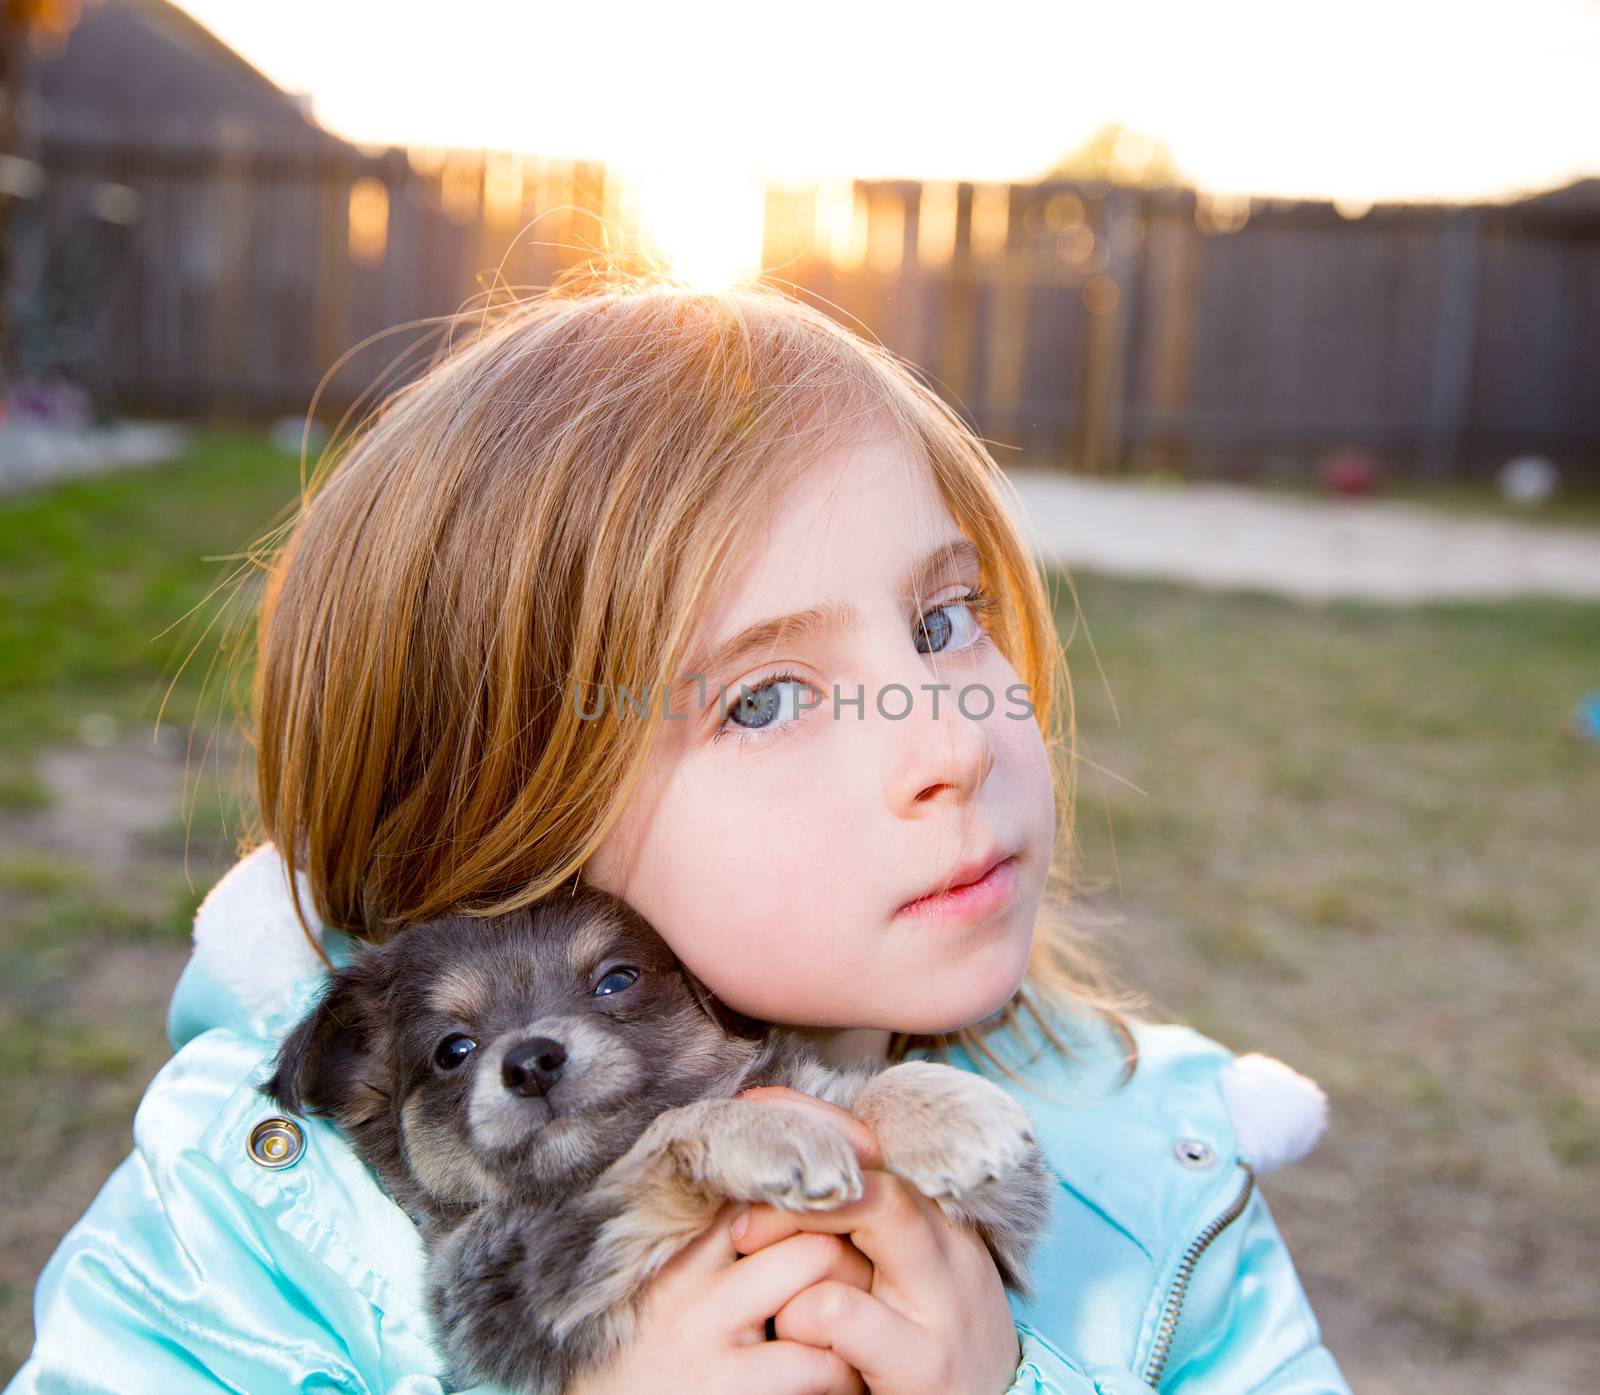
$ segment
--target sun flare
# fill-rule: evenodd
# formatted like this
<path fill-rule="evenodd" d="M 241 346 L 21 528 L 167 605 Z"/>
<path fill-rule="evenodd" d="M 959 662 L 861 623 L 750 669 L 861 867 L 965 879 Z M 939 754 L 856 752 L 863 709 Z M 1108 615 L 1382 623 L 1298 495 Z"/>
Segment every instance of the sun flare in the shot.
<path fill-rule="evenodd" d="M 716 290 L 761 269 L 765 192 L 760 179 L 705 166 L 655 166 L 637 175 L 639 236 L 646 247 L 666 261 L 671 272 L 693 290 Z"/>

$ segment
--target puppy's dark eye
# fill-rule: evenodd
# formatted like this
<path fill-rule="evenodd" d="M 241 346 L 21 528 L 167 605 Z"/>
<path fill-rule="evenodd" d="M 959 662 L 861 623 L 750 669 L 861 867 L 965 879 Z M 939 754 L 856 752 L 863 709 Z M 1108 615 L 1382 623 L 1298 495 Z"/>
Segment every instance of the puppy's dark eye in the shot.
<path fill-rule="evenodd" d="M 631 967 L 622 967 L 610 971 L 593 990 L 592 996 L 606 996 L 623 991 L 633 983 L 639 975 L 639 971 Z"/>
<path fill-rule="evenodd" d="M 465 1034 L 453 1034 L 442 1041 L 436 1049 L 434 1055 L 434 1062 L 440 1069 L 448 1071 L 459 1067 L 470 1055 L 476 1049 L 477 1043 Z"/>

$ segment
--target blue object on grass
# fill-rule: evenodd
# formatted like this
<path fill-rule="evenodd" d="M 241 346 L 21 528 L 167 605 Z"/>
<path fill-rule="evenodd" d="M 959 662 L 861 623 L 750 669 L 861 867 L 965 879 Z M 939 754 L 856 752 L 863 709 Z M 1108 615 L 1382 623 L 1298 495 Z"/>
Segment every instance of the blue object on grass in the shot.
<path fill-rule="evenodd" d="M 1596 689 L 1580 697 L 1569 714 L 1567 725 L 1570 735 L 1600 746 L 1600 689 Z"/>

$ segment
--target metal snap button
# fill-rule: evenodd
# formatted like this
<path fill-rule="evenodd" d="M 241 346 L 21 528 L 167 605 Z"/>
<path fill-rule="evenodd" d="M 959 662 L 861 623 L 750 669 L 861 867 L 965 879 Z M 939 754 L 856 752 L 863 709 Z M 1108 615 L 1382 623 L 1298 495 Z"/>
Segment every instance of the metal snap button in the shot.
<path fill-rule="evenodd" d="M 1173 1152 L 1178 1161 L 1188 1167 L 1199 1169 L 1209 1167 L 1216 1159 L 1216 1151 L 1212 1146 L 1200 1139 L 1187 1138 L 1178 1140 L 1173 1146 Z"/>
<path fill-rule="evenodd" d="M 251 1159 L 259 1165 L 271 1169 L 285 1168 L 296 1162 L 304 1152 L 305 1140 L 302 1129 L 291 1120 L 280 1117 L 270 1117 L 255 1125 L 248 1138 L 247 1151 Z"/>

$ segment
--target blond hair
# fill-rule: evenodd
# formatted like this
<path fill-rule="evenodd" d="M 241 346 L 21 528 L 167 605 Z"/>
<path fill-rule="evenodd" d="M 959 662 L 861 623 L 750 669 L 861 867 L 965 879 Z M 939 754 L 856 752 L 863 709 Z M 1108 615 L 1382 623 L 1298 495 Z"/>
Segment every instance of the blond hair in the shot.
<path fill-rule="evenodd" d="M 574 878 L 620 814 L 642 774 L 660 725 L 585 720 L 569 693 L 653 691 L 675 672 L 740 544 L 770 509 L 776 484 L 871 417 L 888 420 L 926 459 L 945 503 L 980 553 L 983 585 L 998 601 L 989 629 L 1027 688 L 1050 755 L 1059 815 L 1048 897 L 1065 907 L 1073 842 L 1076 731 L 1069 674 L 1045 582 L 1007 510 L 1009 481 L 964 421 L 900 358 L 769 283 L 751 280 L 719 293 L 691 292 L 656 275 L 597 274 L 590 266 L 538 294 L 471 317 L 474 333 L 442 347 L 427 372 L 392 394 L 348 439 L 325 453 L 276 549 L 258 559 L 266 578 L 257 616 L 253 703 L 258 830 L 305 879 L 320 920 L 371 941 L 450 911 L 486 916 L 528 906 Z M 1026 1009 L 1058 1050 L 1069 1050 L 1050 1025 L 1051 1009 L 1092 1009 L 1112 1022 L 1133 1059 L 1120 996 L 1064 923 L 1043 915 L 1022 988 L 995 1018 L 945 1035 L 894 1034 L 889 1057 L 955 1043 L 1000 1065 L 981 1039 Z"/>

